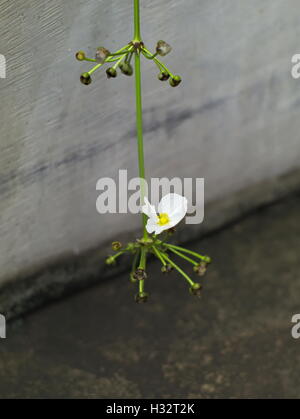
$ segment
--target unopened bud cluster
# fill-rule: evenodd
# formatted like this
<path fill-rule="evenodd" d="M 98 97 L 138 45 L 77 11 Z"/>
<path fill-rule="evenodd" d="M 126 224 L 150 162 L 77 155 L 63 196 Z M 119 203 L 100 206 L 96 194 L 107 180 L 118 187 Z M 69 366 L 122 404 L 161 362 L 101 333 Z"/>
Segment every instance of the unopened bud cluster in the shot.
<path fill-rule="evenodd" d="M 130 41 L 127 46 L 121 49 L 115 53 L 111 53 L 108 49 L 102 46 L 97 48 L 96 50 L 94 59 L 87 58 L 85 52 L 80 50 L 76 54 L 76 59 L 79 61 L 92 61 L 98 64 L 89 71 L 81 74 L 80 80 L 85 85 L 89 85 L 92 81 L 91 74 L 106 63 L 116 62 L 114 65 L 106 69 L 106 74 L 108 79 L 116 78 L 118 74 L 118 68 L 125 76 L 132 76 L 134 71 L 131 62 L 133 54 L 142 54 L 147 58 L 154 61 L 160 71 L 157 78 L 161 81 L 169 81 L 170 86 L 177 87 L 181 82 L 181 77 L 177 75 L 173 75 L 168 69 L 157 57 L 158 56 L 164 57 L 172 50 L 171 46 L 166 42 L 162 40 L 158 40 L 156 47 L 156 51 L 155 54 L 151 54 L 145 47 L 142 41 Z"/>

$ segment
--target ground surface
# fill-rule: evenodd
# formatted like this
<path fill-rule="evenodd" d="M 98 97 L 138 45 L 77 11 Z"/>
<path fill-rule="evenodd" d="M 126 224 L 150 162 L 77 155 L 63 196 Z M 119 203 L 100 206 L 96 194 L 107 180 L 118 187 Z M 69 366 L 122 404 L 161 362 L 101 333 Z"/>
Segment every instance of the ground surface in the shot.
<path fill-rule="evenodd" d="M 147 284 L 152 296 L 148 304 L 138 305 L 133 302 L 134 289 L 125 276 L 107 281 L 98 286 L 49 306 L 9 325 L 6 340 L 0 340 L 0 397 L 118 397 L 122 398 L 157 397 L 211 398 L 218 397 L 300 397 L 300 341 L 291 338 L 291 316 L 300 312 L 300 284 L 299 261 L 300 239 L 300 198 L 296 198 L 260 211 L 242 221 L 190 246 L 211 255 L 215 261 L 204 280 L 205 286 L 202 300 L 189 295 L 185 282 L 175 273 L 165 277 L 159 273 L 159 263 L 151 263 L 151 276 Z"/>

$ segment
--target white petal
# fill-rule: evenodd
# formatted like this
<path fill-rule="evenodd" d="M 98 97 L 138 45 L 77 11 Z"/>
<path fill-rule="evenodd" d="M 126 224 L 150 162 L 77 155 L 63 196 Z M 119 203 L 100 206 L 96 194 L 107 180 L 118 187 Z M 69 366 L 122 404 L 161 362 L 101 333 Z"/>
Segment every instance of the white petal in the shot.
<path fill-rule="evenodd" d="M 171 217 L 170 215 L 170 220 L 169 227 L 167 228 L 171 228 L 175 226 L 185 217 L 186 213 L 186 210 L 185 212 L 181 212 L 173 213 Z"/>
<path fill-rule="evenodd" d="M 157 223 L 155 223 L 153 218 L 149 218 L 146 225 L 146 229 L 149 234 L 151 234 L 155 232 L 157 225 Z"/>
<path fill-rule="evenodd" d="M 187 209 L 187 200 L 185 197 L 175 193 L 170 193 L 172 194 L 165 195 L 161 200 L 158 206 L 158 210 L 159 214 L 166 213 L 168 214 L 170 218 L 179 219 L 177 223 L 186 215 Z"/>
<path fill-rule="evenodd" d="M 148 200 L 146 196 L 144 199 L 144 205 L 142 207 L 142 212 L 150 218 L 154 218 L 155 216 L 155 220 L 157 218 L 157 214 L 154 206 L 151 205 Z"/>
<path fill-rule="evenodd" d="M 146 225 L 146 229 L 149 234 L 151 234 L 153 233 L 157 235 L 161 234 L 164 231 L 170 228 L 170 224 L 162 226 L 160 226 L 157 222 L 157 216 L 155 220 L 153 218 L 149 218 L 147 223 Z"/>

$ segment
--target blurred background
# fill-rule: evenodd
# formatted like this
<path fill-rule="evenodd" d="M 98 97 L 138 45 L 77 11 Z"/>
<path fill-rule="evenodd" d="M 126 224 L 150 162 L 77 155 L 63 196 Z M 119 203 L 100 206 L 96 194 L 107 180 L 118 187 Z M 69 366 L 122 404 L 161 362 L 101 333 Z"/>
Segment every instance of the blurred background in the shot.
<path fill-rule="evenodd" d="M 11 321 L 7 340 L 0 340 L 0 372 L 5 377 L 0 387 L 0 396 L 51 397 L 251 397 L 298 396 L 300 382 L 292 367 L 298 361 L 297 342 L 290 337 L 290 319 L 300 305 L 298 294 L 300 156 L 299 135 L 300 82 L 291 77 L 292 56 L 299 52 L 299 2 L 295 0 L 242 1 L 226 0 L 141 0 L 142 35 L 147 48 L 154 50 L 157 40 L 163 39 L 172 45 L 173 51 L 165 60 L 172 72 L 182 75 L 183 83 L 175 89 L 157 80 L 157 68 L 152 62 L 142 61 L 146 169 L 148 177 L 205 177 L 205 219 L 203 224 L 179 230 L 177 242 L 193 241 L 191 246 L 212 256 L 214 264 L 207 277 L 207 293 L 201 301 L 191 299 L 180 279 L 161 277 L 158 265 L 153 264 L 153 298 L 146 307 L 134 305 L 126 273 L 126 264 L 112 271 L 106 271 L 103 261 L 113 239 L 133 237 L 140 225 L 140 217 L 131 214 L 99 215 L 96 210 L 96 181 L 103 176 L 118 179 L 118 169 L 127 169 L 129 178 L 138 176 L 135 128 L 134 78 L 107 80 L 105 71 L 97 71 L 90 86 L 80 84 L 79 75 L 91 67 L 75 60 L 75 51 L 84 50 L 91 58 L 100 44 L 113 52 L 132 39 L 132 0 L 52 0 L 0 0 L 0 53 L 6 57 L 6 78 L 0 79 L 1 97 L 0 134 L 0 312 Z M 51 305 L 47 304 L 76 290 L 82 292 Z"/>

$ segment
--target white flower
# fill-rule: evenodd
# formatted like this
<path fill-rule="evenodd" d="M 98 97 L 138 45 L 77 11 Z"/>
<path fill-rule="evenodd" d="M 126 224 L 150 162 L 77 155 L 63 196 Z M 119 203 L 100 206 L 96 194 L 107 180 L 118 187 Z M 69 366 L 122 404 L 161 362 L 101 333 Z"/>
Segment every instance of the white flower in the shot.
<path fill-rule="evenodd" d="M 146 225 L 146 229 L 148 233 L 161 234 L 164 230 L 168 230 L 178 224 L 185 216 L 187 212 L 187 199 L 184 197 L 175 193 L 170 193 L 172 194 L 165 195 L 161 200 L 158 206 L 158 215 L 156 212 L 155 207 L 150 204 L 147 198 L 143 199 L 145 204 L 142 208 L 142 212 L 148 216 L 149 218 Z"/>

